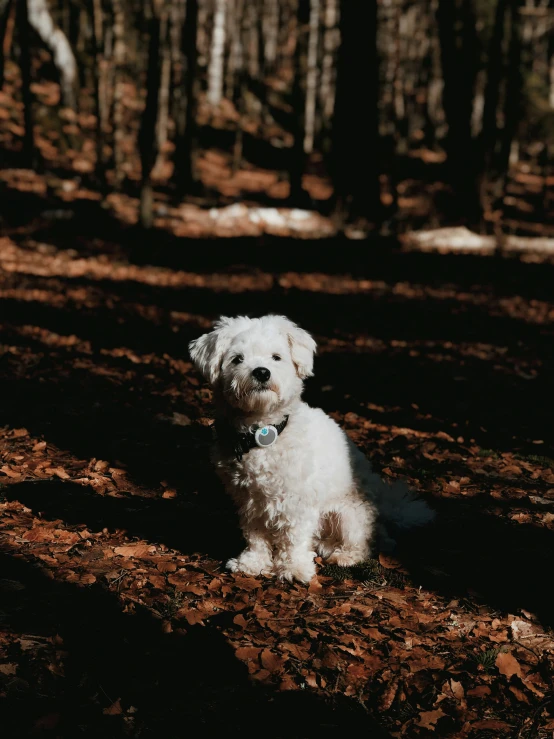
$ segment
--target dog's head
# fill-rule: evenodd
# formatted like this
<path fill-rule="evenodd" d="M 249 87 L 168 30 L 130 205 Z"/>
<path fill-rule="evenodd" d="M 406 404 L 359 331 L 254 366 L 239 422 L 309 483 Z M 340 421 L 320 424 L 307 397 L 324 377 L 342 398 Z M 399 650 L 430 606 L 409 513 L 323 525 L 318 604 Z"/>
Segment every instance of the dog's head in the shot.
<path fill-rule="evenodd" d="M 196 367 L 230 405 L 247 413 L 262 413 L 274 412 L 300 395 L 302 391 L 302 381 L 312 373 L 316 343 L 308 333 L 283 316 L 268 315 L 261 318 L 238 317 L 234 318 L 223 317 L 215 323 L 212 331 L 189 343 L 190 355 Z"/>

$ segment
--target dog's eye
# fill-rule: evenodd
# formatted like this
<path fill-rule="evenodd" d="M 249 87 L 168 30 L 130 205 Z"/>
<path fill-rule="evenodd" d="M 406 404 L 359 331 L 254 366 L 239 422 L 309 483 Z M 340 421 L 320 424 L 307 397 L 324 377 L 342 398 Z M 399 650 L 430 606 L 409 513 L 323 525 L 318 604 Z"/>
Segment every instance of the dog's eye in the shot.
<path fill-rule="evenodd" d="M 281 361 L 281 356 L 277 354 L 274 354 L 272 357 L 273 360 L 276 361 Z"/>
<path fill-rule="evenodd" d="M 242 355 L 238 355 L 233 358 L 232 363 L 235 365 L 237 365 L 243 362 L 243 357 Z"/>

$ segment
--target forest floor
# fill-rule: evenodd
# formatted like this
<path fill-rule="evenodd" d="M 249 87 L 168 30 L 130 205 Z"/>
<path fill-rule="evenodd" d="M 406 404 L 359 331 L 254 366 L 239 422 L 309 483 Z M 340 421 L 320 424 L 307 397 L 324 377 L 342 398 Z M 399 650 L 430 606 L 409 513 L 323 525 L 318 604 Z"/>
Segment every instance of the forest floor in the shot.
<path fill-rule="evenodd" d="M 20 188 L 3 191 L 4 228 L 0 243 L 0 546 L 0 718 L 3 736 L 172 738 L 196 731 L 208 736 L 327 737 L 351 730 L 373 736 L 547 739 L 554 730 L 554 604 L 551 596 L 554 565 L 554 452 L 552 370 L 554 330 L 553 265 L 502 258 L 405 252 L 394 243 L 259 238 L 193 241 L 157 232 L 147 240 L 91 201 L 64 217 L 59 202 L 49 201 L 57 216 L 44 212 L 43 194 Z M 307 382 L 306 399 L 330 413 L 367 454 L 384 479 L 405 478 L 438 511 L 435 524 L 402 540 L 395 558 L 379 555 L 361 568 L 321 568 L 309 587 L 226 573 L 222 563 L 242 546 L 235 514 L 208 464 L 211 417 L 210 393 L 190 364 L 186 345 L 219 315 L 285 313 L 312 332 L 320 345 L 313 378 Z"/>

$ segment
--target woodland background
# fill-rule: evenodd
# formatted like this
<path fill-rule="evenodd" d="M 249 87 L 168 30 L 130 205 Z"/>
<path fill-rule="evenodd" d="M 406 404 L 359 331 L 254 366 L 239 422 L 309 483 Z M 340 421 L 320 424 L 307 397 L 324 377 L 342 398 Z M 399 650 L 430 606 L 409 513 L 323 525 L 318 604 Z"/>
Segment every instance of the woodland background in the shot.
<path fill-rule="evenodd" d="M 554 728 L 554 492 L 553 295 L 554 7 L 546 0 L 172 0 L 0 0 L 0 734 L 8 739 L 179 739 L 188 735 L 299 739 L 351 736 L 463 739 L 551 739 Z M 315 335 L 319 352 L 304 397 L 336 419 L 385 480 L 405 479 L 438 513 L 434 525 L 401 538 L 394 558 L 379 553 L 358 568 L 319 567 L 309 587 L 227 573 L 222 564 L 242 547 L 236 514 L 210 467 L 212 393 L 192 367 L 186 347 L 221 315 L 286 314 Z"/>
<path fill-rule="evenodd" d="M 79 175 L 79 182 L 104 196 L 118 193 L 140 198 L 140 220 L 145 227 L 185 200 L 216 206 L 246 200 L 317 210 L 335 216 L 334 225 L 376 226 L 395 231 L 407 221 L 413 226 L 465 223 L 481 231 L 538 234 L 552 227 L 552 148 L 554 144 L 554 57 L 552 4 L 547 0 L 431 0 L 417 2 L 312 0 L 281 2 L 277 0 L 175 0 L 168 2 L 33 0 L 27 3 L 0 0 L 2 107 L 1 142 L 5 164 Z"/>

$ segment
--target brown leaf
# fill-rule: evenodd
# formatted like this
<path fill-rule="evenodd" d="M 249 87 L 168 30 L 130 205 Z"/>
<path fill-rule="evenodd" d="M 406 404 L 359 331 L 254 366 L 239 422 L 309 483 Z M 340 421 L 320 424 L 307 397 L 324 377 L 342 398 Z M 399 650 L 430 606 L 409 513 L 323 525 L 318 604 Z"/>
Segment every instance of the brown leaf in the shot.
<path fill-rule="evenodd" d="M 305 677 L 305 681 L 309 686 L 313 688 L 317 688 L 318 687 L 316 675 L 313 673 L 307 673 Z"/>
<path fill-rule="evenodd" d="M 502 721 L 494 719 L 487 719 L 470 723 L 471 729 L 478 730 L 491 730 L 495 731 L 508 732 L 512 731 L 512 726 Z"/>
<path fill-rule="evenodd" d="M 379 700 L 379 709 L 382 711 L 388 711 L 392 705 L 397 694 L 398 690 L 399 684 L 398 680 L 394 680 L 387 684 L 385 690 L 381 696 Z"/>
<path fill-rule="evenodd" d="M 261 660 L 262 666 L 270 672 L 276 672 L 281 670 L 286 660 L 283 657 L 268 649 L 264 649 L 261 655 Z"/>
<path fill-rule="evenodd" d="M 262 651 L 261 648 L 254 647 L 248 646 L 250 647 L 239 647 L 235 653 L 238 659 L 245 661 L 257 660 L 260 653 Z"/>
<path fill-rule="evenodd" d="M 120 703 L 120 699 L 117 699 L 112 705 L 107 708 L 103 709 L 103 715 L 119 715 L 123 713 Z"/>
<path fill-rule="evenodd" d="M 235 581 L 236 585 L 242 589 L 249 591 L 257 589 L 261 587 L 260 581 L 252 577 L 236 576 Z"/>
<path fill-rule="evenodd" d="M 514 686 L 510 686 L 509 689 L 520 702 L 529 703 L 529 701 L 527 697 L 523 691 L 518 688 Z"/>
<path fill-rule="evenodd" d="M 270 675 L 270 673 L 267 669 L 263 669 L 253 673 L 252 676 L 254 679 L 262 681 L 267 679 Z"/>
<path fill-rule="evenodd" d="M 177 564 L 173 562 L 169 561 L 165 562 L 162 561 L 157 563 L 157 569 L 161 572 L 175 572 L 177 568 Z"/>
<path fill-rule="evenodd" d="M 491 690 L 487 685 L 482 685 L 471 689 L 467 691 L 467 695 L 473 697 L 482 697 L 487 696 L 491 694 Z"/>
<path fill-rule="evenodd" d="M 162 575 L 152 574 L 148 576 L 149 580 L 154 587 L 161 590 L 165 589 L 166 585 L 166 578 Z"/>
<path fill-rule="evenodd" d="M 434 730 L 436 726 L 438 720 L 446 715 L 441 709 L 435 709 L 437 710 L 428 711 L 420 713 L 419 719 L 416 723 L 416 725 L 426 729 Z"/>
<path fill-rule="evenodd" d="M 381 566 L 387 569 L 397 569 L 401 567 L 401 563 L 394 558 L 383 553 L 379 553 L 379 562 Z"/>
<path fill-rule="evenodd" d="M 130 545 L 115 547 L 114 551 L 116 555 L 120 556 L 140 558 L 145 556 L 155 551 L 155 547 L 150 545 L 142 544 L 133 544 L 135 545 Z"/>
<path fill-rule="evenodd" d="M 242 628 L 246 628 L 248 624 L 246 620 L 243 615 L 240 613 L 234 617 L 233 622 L 237 625 Z"/>
<path fill-rule="evenodd" d="M 309 584 L 308 591 L 313 594 L 320 593 L 323 588 L 323 586 L 318 579 L 316 574 L 312 579 Z"/>
<path fill-rule="evenodd" d="M 294 679 L 291 675 L 285 675 L 280 683 L 279 690 L 283 691 L 290 690 L 296 690 L 298 687 Z"/>
<path fill-rule="evenodd" d="M 198 624 L 202 624 L 205 617 L 206 619 L 206 614 L 202 611 L 189 607 L 186 607 L 179 609 L 175 615 L 176 618 L 179 619 L 185 618 L 190 625 Z"/>
<path fill-rule="evenodd" d="M 522 677 L 521 666 L 514 656 L 508 652 L 500 652 L 497 657 L 495 663 L 500 673 L 509 678 L 513 675 L 517 675 L 518 677 Z"/>
<path fill-rule="evenodd" d="M 450 687 L 454 695 L 458 700 L 462 700 L 465 696 L 464 689 L 461 682 L 458 682 L 452 679 L 450 681 Z"/>

